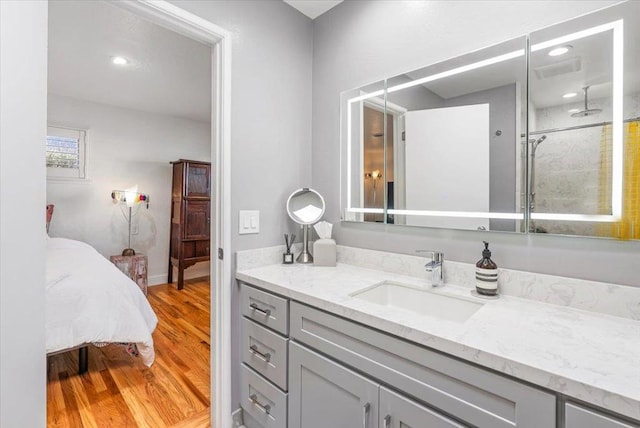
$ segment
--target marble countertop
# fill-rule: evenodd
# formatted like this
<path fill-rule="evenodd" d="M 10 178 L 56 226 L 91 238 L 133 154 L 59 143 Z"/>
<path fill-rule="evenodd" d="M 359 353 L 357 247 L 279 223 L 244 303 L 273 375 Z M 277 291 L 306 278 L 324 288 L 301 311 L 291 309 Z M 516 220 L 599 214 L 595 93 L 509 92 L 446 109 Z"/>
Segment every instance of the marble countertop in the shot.
<path fill-rule="evenodd" d="M 640 322 L 634 320 L 509 296 L 494 300 L 478 299 L 471 296 L 469 289 L 448 284 L 439 288 L 432 288 L 425 279 L 344 264 L 333 268 L 299 264 L 291 265 L 274 264 L 255 268 L 240 269 L 236 274 L 237 279 L 388 333 L 449 354 L 626 416 L 640 420 Z M 463 324 L 380 305 L 349 296 L 355 292 L 383 281 L 394 281 L 416 286 L 427 287 L 431 291 L 447 295 L 463 296 L 485 304 Z"/>

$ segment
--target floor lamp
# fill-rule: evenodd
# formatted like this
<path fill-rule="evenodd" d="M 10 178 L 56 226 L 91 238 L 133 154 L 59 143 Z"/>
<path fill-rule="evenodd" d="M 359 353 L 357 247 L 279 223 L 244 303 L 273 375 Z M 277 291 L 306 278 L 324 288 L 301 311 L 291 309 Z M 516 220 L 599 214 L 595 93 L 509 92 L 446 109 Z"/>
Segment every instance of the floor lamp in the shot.
<path fill-rule="evenodd" d="M 128 223 L 128 247 L 122 251 L 122 256 L 131 256 L 135 255 L 135 250 L 131 248 L 132 224 L 132 217 L 136 214 L 140 204 L 145 202 L 147 210 L 149 206 L 149 194 L 139 193 L 137 187 L 125 190 L 113 190 L 111 194 L 112 201 L 116 204 L 119 204 Z"/>

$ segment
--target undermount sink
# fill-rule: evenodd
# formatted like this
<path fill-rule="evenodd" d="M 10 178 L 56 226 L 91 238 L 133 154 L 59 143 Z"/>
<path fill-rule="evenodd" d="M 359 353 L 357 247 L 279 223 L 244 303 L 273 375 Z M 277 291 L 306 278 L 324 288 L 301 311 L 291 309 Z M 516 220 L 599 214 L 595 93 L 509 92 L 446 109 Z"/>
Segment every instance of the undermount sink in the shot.
<path fill-rule="evenodd" d="M 370 287 L 354 292 L 350 296 L 383 306 L 401 309 L 413 312 L 419 315 L 433 317 L 463 323 L 482 307 L 483 303 L 438 293 L 410 285 L 389 281 L 385 281 Z"/>

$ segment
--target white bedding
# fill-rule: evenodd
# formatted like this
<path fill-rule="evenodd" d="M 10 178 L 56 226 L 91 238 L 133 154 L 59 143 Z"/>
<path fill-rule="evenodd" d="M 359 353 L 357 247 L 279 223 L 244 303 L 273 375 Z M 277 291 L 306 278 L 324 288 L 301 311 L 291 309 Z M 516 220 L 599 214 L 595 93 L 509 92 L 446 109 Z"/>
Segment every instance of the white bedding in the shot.
<path fill-rule="evenodd" d="M 78 241 L 60 238 L 49 238 L 47 242 L 46 293 L 46 349 L 49 353 L 71 348 L 87 343 L 114 342 L 132 342 L 136 344 L 145 365 L 151 366 L 155 357 L 152 334 L 157 324 L 157 317 L 139 287 L 116 267 L 89 245 Z"/>

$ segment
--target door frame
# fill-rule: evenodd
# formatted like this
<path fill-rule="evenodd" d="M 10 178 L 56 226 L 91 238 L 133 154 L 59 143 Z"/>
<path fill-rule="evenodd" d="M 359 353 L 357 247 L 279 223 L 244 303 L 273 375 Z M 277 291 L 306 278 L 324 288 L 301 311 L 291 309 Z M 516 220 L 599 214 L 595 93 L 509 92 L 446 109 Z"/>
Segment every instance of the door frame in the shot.
<path fill-rule="evenodd" d="M 231 141 L 231 33 L 211 22 L 163 0 L 136 0 L 128 2 L 111 2 L 113 4 L 126 9 L 145 19 L 211 47 L 212 51 L 212 100 L 211 133 L 212 165 L 215 170 L 214 181 L 215 221 L 211 225 L 211 236 L 214 236 L 213 248 L 215 249 L 210 268 L 213 292 L 210 304 L 211 315 L 210 319 L 213 348 L 211 362 L 211 398 L 211 425 L 217 427 L 232 427 L 231 409 L 231 281 L 230 244 L 231 234 L 229 225 L 231 218 L 230 201 L 231 189 L 230 185 L 231 169 L 230 155 Z"/>

